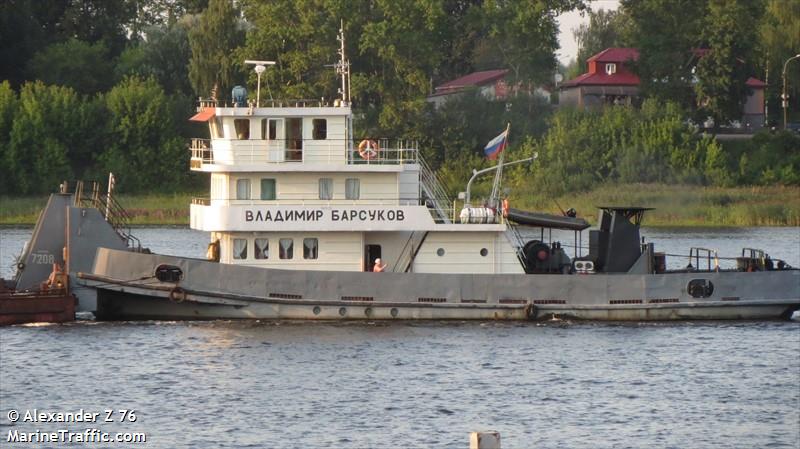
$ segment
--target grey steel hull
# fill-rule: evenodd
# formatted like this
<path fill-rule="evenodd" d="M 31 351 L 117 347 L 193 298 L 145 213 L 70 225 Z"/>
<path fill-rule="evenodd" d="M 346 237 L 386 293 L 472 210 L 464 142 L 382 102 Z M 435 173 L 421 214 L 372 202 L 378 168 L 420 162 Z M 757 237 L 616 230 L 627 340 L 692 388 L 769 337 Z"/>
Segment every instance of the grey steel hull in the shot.
<path fill-rule="evenodd" d="M 97 290 L 96 313 L 100 319 L 280 319 L 347 320 L 544 320 L 554 317 L 606 321 L 761 319 L 787 318 L 800 307 L 800 271 L 795 270 L 748 273 L 734 272 L 706 272 L 630 275 L 497 275 L 329 272 L 277 270 L 220 264 L 200 260 L 135 253 L 99 248 L 92 273 L 77 274 L 81 283 Z M 159 263 L 179 266 L 185 275 L 179 283 L 156 282 L 152 276 Z M 694 279 L 705 279 L 715 284 L 714 292 L 707 298 L 695 298 L 687 293 L 687 284 Z"/>

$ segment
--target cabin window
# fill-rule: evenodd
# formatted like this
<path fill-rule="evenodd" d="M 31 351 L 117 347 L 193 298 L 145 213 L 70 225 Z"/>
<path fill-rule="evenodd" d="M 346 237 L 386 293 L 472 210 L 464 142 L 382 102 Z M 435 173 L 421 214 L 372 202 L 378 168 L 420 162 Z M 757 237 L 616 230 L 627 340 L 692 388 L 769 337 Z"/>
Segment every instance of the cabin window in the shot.
<path fill-rule="evenodd" d="M 312 140 L 323 140 L 327 139 L 327 119 L 312 119 Z"/>
<path fill-rule="evenodd" d="M 293 239 L 289 238 L 283 238 L 279 240 L 279 255 L 280 259 L 293 259 Z"/>
<path fill-rule="evenodd" d="M 345 190 L 345 195 L 346 199 L 351 200 L 358 200 L 360 197 L 360 180 L 356 178 L 347 178 L 345 185 L 346 189 Z"/>
<path fill-rule="evenodd" d="M 264 260 L 269 259 L 269 240 L 265 238 L 256 238 L 254 241 L 255 255 L 255 259 Z"/>
<path fill-rule="evenodd" d="M 233 258 L 238 260 L 242 260 L 247 259 L 247 239 L 243 239 L 235 238 L 233 241 Z"/>
<path fill-rule="evenodd" d="M 486 257 L 488 254 L 488 249 L 486 248 L 481 248 L 480 253 L 481 256 Z"/>
<path fill-rule="evenodd" d="M 236 185 L 236 200 L 246 200 L 250 199 L 250 179 L 238 179 Z"/>
<path fill-rule="evenodd" d="M 616 64 L 614 63 L 608 63 L 606 64 L 605 65 L 605 70 L 606 74 L 611 75 L 615 73 L 616 73 Z"/>
<path fill-rule="evenodd" d="M 444 256 L 445 255 L 445 251 L 444 248 L 438 248 L 436 252 L 436 254 L 440 257 Z"/>
<path fill-rule="evenodd" d="M 333 179 L 329 178 L 319 178 L 319 200 L 333 200 Z"/>
<path fill-rule="evenodd" d="M 302 125 L 302 118 L 288 118 L 286 121 L 286 159 L 293 161 L 301 161 L 302 159 L 303 140 Z"/>
<path fill-rule="evenodd" d="M 209 122 L 210 130 L 210 134 L 212 138 L 222 138 L 224 137 L 223 133 L 223 129 L 221 119 L 218 117 L 213 117 Z"/>
<path fill-rule="evenodd" d="M 305 238 L 303 241 L 303 255 L 304 259 L 318 259 L 318 238 Z"/>
<path fill-rule="evenodd" d="M 276 200 L 276 180 L 271 178 L 261 178 L 261 186 L 260 200 Z"/>
<path fill-rule="evenodd" d="M 250 123 L 250 119 L 234 119 L 234 125 L 237 137 L 237 139 L 241 140 L 245 140 L 249 139 Z"/>

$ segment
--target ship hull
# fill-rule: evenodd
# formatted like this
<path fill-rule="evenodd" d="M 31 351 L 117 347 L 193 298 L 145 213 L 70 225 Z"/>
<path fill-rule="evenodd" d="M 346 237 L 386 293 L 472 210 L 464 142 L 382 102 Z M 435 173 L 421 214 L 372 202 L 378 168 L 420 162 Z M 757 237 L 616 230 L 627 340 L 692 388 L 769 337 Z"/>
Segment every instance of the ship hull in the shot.
<path fill-rule="evenodd" d="M 787 318 L 800 308 L 800 270 L 755 272 L 701 272 L 634 275 L 503 275 L 329 272 L 267 269 L 214 263 L 201 260 L 137 253 L 99 248 L 93 272 L 77 274 L 81 283 L 97 290 L 96 316 L 100 319 L 283 319 L 316 320 L 545 320 L 555 318 L 608 321 L 728 320 L 773 319 Z M 152 276 L 158 265 L 178 266 L 183 274 L 179 282 L 159 282 Z M 695 298 L 689 294 L 688 284 L 697 278 L 714 284 L 713 292 L 704 298 Z"/>

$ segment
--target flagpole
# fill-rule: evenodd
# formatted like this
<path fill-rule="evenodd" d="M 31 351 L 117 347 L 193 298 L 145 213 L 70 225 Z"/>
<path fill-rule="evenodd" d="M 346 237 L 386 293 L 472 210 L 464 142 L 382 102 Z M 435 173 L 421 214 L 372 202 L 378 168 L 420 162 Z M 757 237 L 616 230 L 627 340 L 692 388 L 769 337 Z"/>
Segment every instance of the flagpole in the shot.
<path fill-rule="evenodd" d="M 503 165 L 505 152 L 509 142 L 510 122 L 508 122 L 505 132 L 504 145 L 500 154 L 495 178 L 492 191 L 489 202 L 491 207 L 497 208 L 499 203 L 500 186 L 502 179 Z"/>

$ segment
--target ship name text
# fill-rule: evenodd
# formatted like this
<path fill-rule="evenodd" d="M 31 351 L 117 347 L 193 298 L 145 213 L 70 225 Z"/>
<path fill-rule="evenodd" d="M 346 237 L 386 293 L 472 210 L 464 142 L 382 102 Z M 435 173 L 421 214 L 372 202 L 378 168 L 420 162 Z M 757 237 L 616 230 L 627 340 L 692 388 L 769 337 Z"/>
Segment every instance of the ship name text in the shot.
<path fill-rule="evenodd" d="M 337 209 L 325 210 L 321 209 L 301 210 L 281 210 L 273 211 L 251 210 L 247 209 L 244 212 L 246 222 L 316 222 L 324 220 L 334 221 L 369 222 L 387 222 L 405 221 L 405 214 L 403 210 L 365 209 L 360 210 L 352 209 Z"/>

